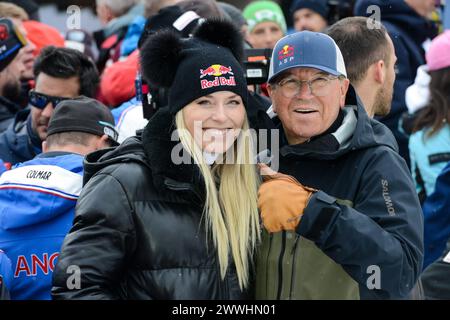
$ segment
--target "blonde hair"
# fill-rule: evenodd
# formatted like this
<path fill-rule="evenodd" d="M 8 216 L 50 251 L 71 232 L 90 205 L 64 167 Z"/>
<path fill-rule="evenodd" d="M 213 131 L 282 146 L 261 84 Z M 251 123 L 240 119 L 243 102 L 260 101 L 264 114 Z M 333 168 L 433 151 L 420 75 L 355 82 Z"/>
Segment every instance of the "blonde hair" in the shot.
<path fill-rule="evenodd" d="M 18 19 L 22 21 L 26 21 L 30 18 L 29 17 L 25 10 L 22 8 L 12 3 L 2 2 L 0 2 L 0 17 L 9 18 L 13 18 Z"/>
<path fill-rule="evenodd" d="M 180 140 L 185 150 L 189 152 L 194 161 L 198 165 L 205 182 L 206 192 L 206 199 L 203 214 L 205 218 L 206 230 L 212 232 L 213 242 L 218 253 L 221 277 L 224 279 L 229 263 L 228 259 L 230 251 L 234 261 L 241 290 L 248 286 L 251 260 L 253 256 L 256 245 L 260 239 L 260 228 L 257 204 L 257 191 L 260 183 L 253 160 L 253 146 L 247 119 L 246 118 L 238 139 L 240 139 L 239 143 L 235 142 L 230 149 L 234 149 L 234 164 L 215 164 L 211 168 L 205 163 L 201 149 L 195 142 L 192 136 L 186 128 L 183 115 L 183 109 L 174 116 Z M 219 178 L 219 191 L 216 186 L 215 177 Z"/>

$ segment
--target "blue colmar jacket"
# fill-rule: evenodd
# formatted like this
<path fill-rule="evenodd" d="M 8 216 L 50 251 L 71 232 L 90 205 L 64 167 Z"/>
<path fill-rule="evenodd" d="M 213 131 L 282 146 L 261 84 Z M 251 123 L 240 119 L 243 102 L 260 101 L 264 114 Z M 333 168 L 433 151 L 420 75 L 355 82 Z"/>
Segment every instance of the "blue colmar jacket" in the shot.
<path fill-rule="evenodd" d="M 9 288 L 11 299 L 26 300 L 40 300 L 51 299 L 50 293 L 53 273 L 64 237 L 71 227 L 74 214 L 75 205 L 82 188 L 83 156 L 77 154 L 62 152 L 51 152 L 42 154 L 31 160 L 17 165 L 13 169 L 2 174 L 0 178 L 0 248 L 11 258 L 13 277 Z"/>

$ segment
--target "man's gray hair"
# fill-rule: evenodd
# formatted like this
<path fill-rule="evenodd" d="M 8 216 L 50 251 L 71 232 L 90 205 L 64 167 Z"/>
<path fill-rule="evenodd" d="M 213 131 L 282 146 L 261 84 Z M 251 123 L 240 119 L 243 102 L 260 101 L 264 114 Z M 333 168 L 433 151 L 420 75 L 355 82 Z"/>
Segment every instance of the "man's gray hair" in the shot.
<path fill-rule="evenodd" d="M 118 17 L 124 14 L 133 6 L 137 3 L 141 1 L 139 0 L 96 0 L 96 4 L 99 5 L 103 4 L 107 6 L 111 9 L 112 13 Z"/>

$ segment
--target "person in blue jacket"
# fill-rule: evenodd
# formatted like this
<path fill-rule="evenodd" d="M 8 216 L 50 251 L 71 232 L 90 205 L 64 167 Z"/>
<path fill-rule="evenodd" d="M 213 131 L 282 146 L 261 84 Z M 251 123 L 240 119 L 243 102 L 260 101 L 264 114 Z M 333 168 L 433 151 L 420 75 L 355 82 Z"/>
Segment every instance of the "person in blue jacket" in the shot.
<path fill-rule="evenodd" d="M 450 161 L 438 177 L 434 193 L 429 196 L 425 202 L 424 206 L 425 226 L 425 264 L 426 268 L 422 274 L 421 279 L 426 299 L 450 299 L 450 197 Z"/>
<path fill-rule="evenodd" d="M 410 85 L 414 83 L 416 72 L 419 66 L 425 64 L 425 52 L 423 46 L 424 42 L 434 37 L 438 31 L 428 17 L 434 9 L 434 0 L 359 0 L 355 3 L 354 12 L 355 16 L 364 16 L 376 18 L 381 18 L 381 22 L 386 28 L 393 42 L 396 54 L 398 58 L 396 65 L 396 79 L 394 85 L 394 93 L 390 114 L 380 119 L 393 133 L 399 145 L 399 150 L 400 154 L 405 160 L 409 167 L 408 137 L 403 133 L 399 131 L 399 121 L 402 114 L 407 110 L 405 100 L 405 91 Z"/>
<path fill-rule="evenodd" d="M 81 95 L 91 97 L 95 96 L 99 78 L 98 72 L 95 66 L 87 56 L 77 50 L 66 48 L 57 48 L 50 46 L 42 50 L 34 65 L 34 73 L 36 81 L 35 88 L 29 92 L 30 108 L 18 112 L 13 121 L 4 132 L 0 134 L 0 157 L 5 163 L 14 164 L 30 160 L 42 152 L 41 146 L 47 135 L 47 127 L 55 107 L 63 100 L 77 97 Z"/>
<path fill-rule="evenodd" d="M 427 198 L 423 206 L 424 222 L 424 243 L 425 247 L 424 264 L 424 269 L 441 256 L 445 249 L 447 239 L 450 239 L 450 163 L 449 161 L 436 180 L 436 184 L 434 192 Z"/>
<path fill-rule="evenodd" d="M 47 140 L 43 144 L 43 153 L 31 160 L 20 164 L 0 177 L 0 246 L 12 261 L 13 279 L 9 289 L 12 299 L 26 300 L 31 299 L 50 299 L 52 271 L 55 267 L 63 239 L 72 225 L 75 205 L 82 188 L 83 160 L 85 154 L 116 144 L 117 134 L 114 128 L 114 119 L 109 109 L 98 101 L 85 97 L 81 97 L 73 100 L 66 100 L 60 103 L 49 124 Z"/>

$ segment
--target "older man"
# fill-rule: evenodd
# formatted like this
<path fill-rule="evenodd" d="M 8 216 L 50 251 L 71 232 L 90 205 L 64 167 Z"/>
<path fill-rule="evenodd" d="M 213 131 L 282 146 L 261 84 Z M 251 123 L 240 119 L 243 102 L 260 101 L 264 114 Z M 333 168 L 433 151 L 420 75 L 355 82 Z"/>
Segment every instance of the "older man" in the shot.
<path fill-rule="evenodd" d="M 423 259 L 423 220 L 420 205 L 406 163 L 399 155 L 393 135 L 385 126 L 368 117 L 347 78 L 342 54 L 334 41 L 326 34 L 304 31 L 282 38 L 274 48 L 269 77 L 269 91 L 273 104 L 273 108 L 281 122 L 280 173 L 269 176 L 259 190 L 259 206 L 265 229 L 257 263 L 257 298 L 276 299 L 385 299 L 406 297 L 418 279 Z"/>

